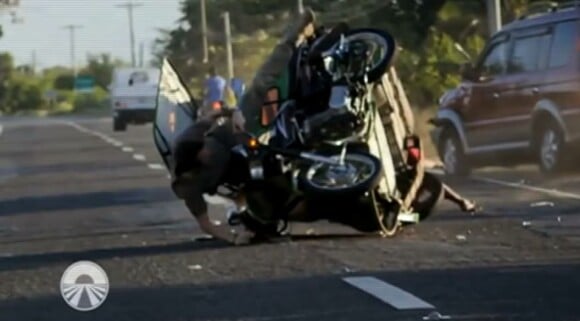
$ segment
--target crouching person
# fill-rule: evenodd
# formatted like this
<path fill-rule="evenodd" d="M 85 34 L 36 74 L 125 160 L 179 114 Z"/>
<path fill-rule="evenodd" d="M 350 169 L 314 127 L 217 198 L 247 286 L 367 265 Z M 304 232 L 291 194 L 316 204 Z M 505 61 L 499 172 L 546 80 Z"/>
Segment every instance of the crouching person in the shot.
<path fill-rule="evenodd" d="M 176 195 L 185 202 L 186 206 L 197 221 L 202 231 L 214 237 L 236 245 L 248 244 L 254 234 L 241 226 L 235 229 L 225 225 L 214 224 L 210 219 L 208 212 L 208 205 L 203 195 L 216 193 L 218 187 L 226 181 L 236 180 L 228 169 L 230 168 L 231 150 L 238 142 L 236 132 L 243 127 L 243 121 L 238 112 L 234 112 L 233 120 L 216 127 L 216 120 L 220 115 L 220 110 L 215 110 L 208 113 L 182 132 L 176 139 L 174 147 L 174 162 L 172 188 Z M 245 200 L 242 194 L 232 200 L 240 207 L 244 206 Z"/>

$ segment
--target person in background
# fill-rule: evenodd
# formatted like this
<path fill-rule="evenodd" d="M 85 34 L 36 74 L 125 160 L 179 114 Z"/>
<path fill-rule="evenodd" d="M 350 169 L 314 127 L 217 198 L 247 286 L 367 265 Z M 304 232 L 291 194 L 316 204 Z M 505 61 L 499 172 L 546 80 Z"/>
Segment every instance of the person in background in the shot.
<path fill-rule="evenodd" d="M 224 95 L 226 88 L 227 82 L 223 77 L 219 76 L 214 65 L 209 70 L 209 76 L 205 82 L 204 101 L 203 105 L 204 109 L 211 109 L 212 104 L 217 101 L 221 101 L 224 99 Z"/>

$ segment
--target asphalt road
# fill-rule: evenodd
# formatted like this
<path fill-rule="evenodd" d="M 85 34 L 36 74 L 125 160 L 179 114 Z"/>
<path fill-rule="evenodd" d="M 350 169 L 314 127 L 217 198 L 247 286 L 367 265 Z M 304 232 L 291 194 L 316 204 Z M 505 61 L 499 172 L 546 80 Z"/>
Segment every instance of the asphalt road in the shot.
<path fill-rule="evenodd" d="M 166 172 L 153 147 L 151 126 L 130 127 L 126 133 L 112 133 L 110 119 L 1 119 L 0 152 L 0 320 L 161 320 L 261 320 L 420 320 L 436 310 L 444 320 L 580 320 L 580 175 L 574 174 L 548 181 L 537 175 L 534 167 L 507 169 L 488 169 L 478 172 L 473 180 L 451 183 L 463 193 L 483 204 L 485 211 L 474 216 L 466 215 L 445 203 L 436 215 L 423 223 L 406 229 L 394 240 L 359 235 L 346 228 L 321 222 L 312 228 L 302 225 L 293 226 L 294 241 L 233 248 L 217 241 L 197 241 L 201 233 L 183 206 L 171 193 Z M 91 260 L 101 265 L 108 275 L 110 288 L 106 301 L 95 311 L 79 312 L 71 309 L 60 296 L 59 283 L 65 269 L 77 260 Z M 223 219 L 220 206 L 212 208 L 216 219 Z"/>

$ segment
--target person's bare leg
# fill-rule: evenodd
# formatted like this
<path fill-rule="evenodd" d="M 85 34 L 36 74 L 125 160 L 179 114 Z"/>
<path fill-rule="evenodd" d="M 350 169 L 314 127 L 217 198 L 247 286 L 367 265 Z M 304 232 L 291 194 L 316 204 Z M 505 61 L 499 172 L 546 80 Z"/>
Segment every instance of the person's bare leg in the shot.
<path fill-rule="evenodd" d="M 444 198 L 453 202 L 460 207 L 461 210 L 465 212 L 474 212 L 477 210 L 477 206 L 474 202 L 467 199 L 463 197 L 446 184 L 443 184 L 444 194 Z"/>

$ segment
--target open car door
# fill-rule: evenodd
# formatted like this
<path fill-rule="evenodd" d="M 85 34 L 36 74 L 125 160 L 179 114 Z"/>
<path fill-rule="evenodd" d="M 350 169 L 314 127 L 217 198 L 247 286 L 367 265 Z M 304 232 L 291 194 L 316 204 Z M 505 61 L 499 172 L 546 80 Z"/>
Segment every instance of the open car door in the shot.
<path fill-rule="evenodd" d="M 158 89 L 154 123 L 153 128 L 154 143 L 167 168 L 170 172 L 174 166 L 173 155 L 173 146 L 174 140 L 181 132 L 195 121 L 197 117 L 198 106 L 174 67 L 166 57 L 162 64 Z"/>

